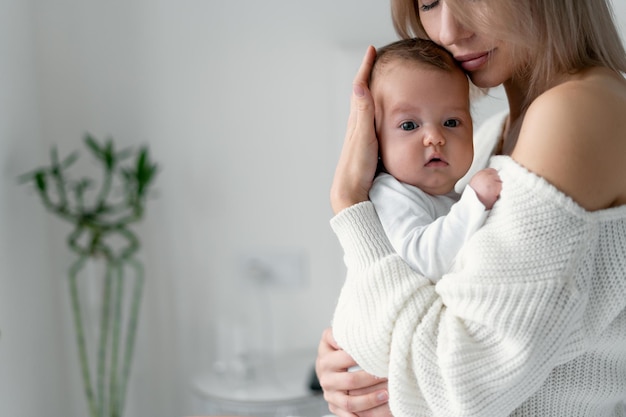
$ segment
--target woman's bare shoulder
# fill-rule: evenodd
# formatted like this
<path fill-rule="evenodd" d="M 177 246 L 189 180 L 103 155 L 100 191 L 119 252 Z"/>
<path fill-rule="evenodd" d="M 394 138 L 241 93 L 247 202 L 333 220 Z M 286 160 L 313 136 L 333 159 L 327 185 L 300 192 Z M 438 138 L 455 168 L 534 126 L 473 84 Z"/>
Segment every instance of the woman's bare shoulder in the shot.
<path fill-rule="evenodd" d="M 626 204 L 626 80 L 618 74 L 602 68 L 594 68 L 572 76 L 568 80 L 545 92 L 531 104 L 524 119 L 512 157 L 530 170 L 545 178 L 587 210 L 596 210 Z"/>

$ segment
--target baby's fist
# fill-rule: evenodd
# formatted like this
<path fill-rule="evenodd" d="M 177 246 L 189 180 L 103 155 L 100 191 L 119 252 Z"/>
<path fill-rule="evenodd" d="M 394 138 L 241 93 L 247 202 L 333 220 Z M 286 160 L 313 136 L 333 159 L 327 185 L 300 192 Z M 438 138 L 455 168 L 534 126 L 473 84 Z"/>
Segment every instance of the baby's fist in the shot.
<path fill-rule="evenodd" d="M 502 182 L 496 170 L 492 168 L 486 168 L 476 173 L 470 181 L 469 185 L 475 192 L 481 202 L 487 210 L 491 209 L 499 197 L 502 187 Z"/>

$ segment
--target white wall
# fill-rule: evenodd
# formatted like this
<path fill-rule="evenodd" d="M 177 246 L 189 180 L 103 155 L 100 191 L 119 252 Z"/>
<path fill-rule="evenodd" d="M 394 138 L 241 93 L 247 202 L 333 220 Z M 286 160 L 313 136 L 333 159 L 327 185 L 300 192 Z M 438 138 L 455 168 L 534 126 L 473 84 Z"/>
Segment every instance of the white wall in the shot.
<path fill-rule="evenodd" d="M 39 121 L 38 80 L 35 71 L 34 27 L 31 2 L 0 1 L 0 119 L 0 416 L 28 417 L 42 415 L 58 416 L 69 415 L 67 403 L 68 392 L 64 383 L 68 376 L 64 366 L 64 331 L 60 298 L 66 288 L 61 277 L 50 273 L 48 266 L 49 253 L 47 242 L 48 232 L 44 213 L 34 202 L 34 194 L 17 185 L 17 177 L 38 162 L 43 150 Z"/>
<path fill-rule="evenodd" d="M 72 258 L 63 245 L 68 226 L 49 218 L 31 193 L 14 185 L 14 176 L 45 160 L 49 144 L 58 144 L 64 154 L 81 147 L 81 135 L 88 130 L 98 137 L 113 136 L 122 146 L 149 143 L 153 155 L 163 168 L 157 180 L 158 194 L 149 206 L 145 223 L 140 227 L 147 280 L 127 416 L 178 417 L 195 411 L 188 404 L 191 380 L 210 368 L 216 356 L 218 322 L 244 328 L 250 336 L 246 343 L 259 346 L 258 323 L 261 293 L 241 284 L 238 254 L 294 249 L 307 255 L 306 285 L 296 289 L 273 288 L 269 297 L 274 349 L 316 348 L 321 330 L 327 326 L 343 277 L 342 253 L 329 228 L 328 190 L 343 136 L 351 79 L 367 44 L 380 45 L 394 39 L 386 1 L 371 0 L 296 2 L 288 0 L 251 1 L 163 0 L 64 1 L 1 0 L 0 120 L 2 169 L 0 208 L 0 416 L 84 416 L 64 273 Z M 623 28 L 626 21 L 626 3 L 615 4 Z M 483 111 L 487 114 L 504 103 L 496 100 Z"/>

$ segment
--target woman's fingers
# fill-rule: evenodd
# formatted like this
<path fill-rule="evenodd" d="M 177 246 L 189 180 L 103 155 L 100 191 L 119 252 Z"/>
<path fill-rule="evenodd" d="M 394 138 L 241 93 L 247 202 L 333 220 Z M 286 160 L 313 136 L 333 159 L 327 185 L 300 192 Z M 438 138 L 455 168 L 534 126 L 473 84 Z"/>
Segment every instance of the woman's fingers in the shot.
<path fill-rule="evenodd" d="M 368 89 L 368 83 L 371 72 L 372 67 L 376 57 L 376 51 L 374 47 L 370 45 L 367 49 L 360 66 L 355 77 L 353 81 L 353 85 L 358 86 L 364 89 Z M 355 89 L 355 94 L 360 95 L 357 91 Z"/>
<path fill-rule="evenodd" d="M 349 393 L 350 396 L 356 396 L 367 395 L 375 393 L 377 397 L 381 394 L 386 394 L 388 384 L 386 379 L 382 378 L 378 378 L 368 374 L 364 371 L 358 371 L 363 373 L 368 378 L 362 377 L 361 379 L 362 383 L 360 384 L 365 386 L 364 387 L 350 390 Z M 386 401 L 386 398 L 377 398 L 371 403 L 374 405 L 380 404 L 380 401 Z"/>
<path fill-rule="evenodd" d="M 351 98 L 351 105 L 347 133 L 346 137 L 350 137 L 355 128 L 359 108 L 359 100 L 366 96 L 366 94 L 369 88 L 368 83 L 371 71 L 376 55 L 376 49 L 372 46 L 368 46 L 366 53 L 363 58 L 361 64 L 353 81 L 353 92 Z"/>
<path fill-rule="evenodd" d="M 369 46 L 353 81 L 353 92 L 351 98 L 350 118 L 346 140 L 354 138 L 355 129 L 361 129 L 366 134 L 367 139 L 372 139 L 372 133 L 375 140 L 374 123 L 374 104 L 369 89 L 369 79 L 371 71 L 376 55 L 376 51 L 373 46 Z"/>
<path fill-rule="evenodd" d="M 349 410 L 356 412 L 363 417 L 361 413 L 366 412 L 370 410 L 377 409 L 384 412 L 384 408 L 380 408 L 379 406 L 387 404 L 388 400 L 388 384 L 386 379 L 377 378 L 363 371 L 356 371 L 354 377 L 356 381 L 353 385 L 364 387 L 349 390 L 349 394 L 350 400 L 347 401 Z M 374 415 L 380 415 L 375 412 Z"/>
<path fill-rule="evenodd" d="M 375 132 L 374 113 L 374 103 L 369 88 L 369 79 L 371 71 L 376 55 L 375 49 L 371 46 L 369 46 L 353 82 L 352 107 L 354 114 L 355 130 L 350 136 L 354 146 L 362 149 L 367 152 L 362 156 L 371 157 L 371 150 L 375 151 L 376 161 L 377 163 L 378 149 L 378 143 Z M 364 162 L 371 162 L 369 159 Z"/>
<path fill-rule="evenodd" d="M 344 391 L 361 388 L 368 386 L 357 380 L 345 370 L 357 363 L 345 352 L 341 350 L 334 350 L 328 345 L 324 343 L 325 346 L 320 346 L 319 352 L 316 362 L 316 370 L 320 384 L 325 391 Z"/>
<path fill-rule="evenodd" d="M 374 124 L 374 103 L 368 87 L 369 76 L 376 54 L 375 49 L 370 45 L 365 55 L 353 83 L 353 92 L 351 100 L 350 114 L 344 143 L 331 188 L 331 204 L 334 212 L 337 213 L 343 209 L 360 202 L 368 200 L 370 188 L 375 174 L 378 161 L 378 145 Z"/>
<path fill-rule="evenodd" d="M 371 386 L 364 390 L 348 390 L 344 391 L 338 390 L 324 390 L 324 398 L 328 402 L 330 411 L 336 414 L 338 409 L 348 413 L 361 415 L 364 412 L 370 412 L 375 416 L 379 412 L 386 413 L 387 407 L 383 407 L 388 401 L 388 394 L 386 382 Z"/>
<path fill-rule="evenodd" d="M 321 340 L 325 343 L 320 343 L 318 350 L 319 352 L 319 349 L 325 348 L 325 350 L 340 350 L 339 346 L 335 340 L 332 332 L 332 328 L 329 327 L 324 330 L 322 334 L 322 338 Z"/>
<path fill-rule="evenodd" d="M 373 408 L 359 412 L 359 417 L 393 417 L 389 407 L 389 405 L 386 401 L 385 403 Z"/>
<path fill-rule="evenodd" d="M 324 398 L 328 402 L 330 411 L 338 417 L 350 417 L 365 412 L 371 417 L 389 417 L 388 409 L 385 405 L 388 399 L 387 383 L 386 379 L 377 378 L 364 371 L 347 372 L 347 369 L 357 364 L 348 354 L 339 348 L 333 337 L 331 329 L 326 329 L 323 333 L 318 349 L 318 355 L 316 363 L 316 370 L 320 384 L 324 391 Z"/>

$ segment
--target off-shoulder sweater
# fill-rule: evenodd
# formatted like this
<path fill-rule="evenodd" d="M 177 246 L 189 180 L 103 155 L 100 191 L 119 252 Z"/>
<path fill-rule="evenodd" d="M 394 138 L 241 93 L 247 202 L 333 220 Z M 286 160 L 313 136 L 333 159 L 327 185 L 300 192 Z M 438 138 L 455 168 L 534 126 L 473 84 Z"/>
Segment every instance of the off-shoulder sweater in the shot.
<path fill-rule="evenodd" d="M 390 408 L 395 417 L 413 416 L 470 417 L 528 416 L 607 417 L 626 416 L 626 206 L 591 212 L 586 211 L 542 178 L 530 172 L 505 155 L 491 158 L 490 165 L 498 170 L 503 182 L 501 195 L 485 224 L 462 249 L 452 270 L 435 284 L 412 270 L 391 248 L 371 202 L 364 202 L 343 210 L 330 221 L 343 249 L 348 272 L 332 322 L 335 340 L 369 373 L 389 379 Z"/>

